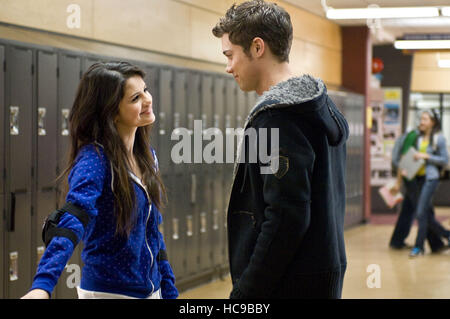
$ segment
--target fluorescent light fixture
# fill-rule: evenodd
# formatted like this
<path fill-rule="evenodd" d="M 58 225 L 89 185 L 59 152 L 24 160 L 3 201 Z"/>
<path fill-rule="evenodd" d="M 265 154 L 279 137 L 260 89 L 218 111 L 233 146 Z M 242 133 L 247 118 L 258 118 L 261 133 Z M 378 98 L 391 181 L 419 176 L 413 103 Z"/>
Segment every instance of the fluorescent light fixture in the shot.
<path fill-rule="evenodd" d="M 441 12 L 442 16 L 450 16 L 450 7 L 441 7 Z"/>
<path fill-rule="evenodd" d="M 450 49 L 450 40 L 398 40 L 394 42 L 394 47 L 397 49 Z"/>
<path fill-rule="evenodd" d="M 377 7 L 367 8 L 341 9 L 335 9 L 330 7 L 326 12 L 327 19 L 372 19 L 395 18 L 416 18 L 435 17 L 439 17 L 439 7 L 393 7 L 375 8 Z M 446 7 L 449 9 L 449 15 L 450 13 L 450 7 Z"/>
<path fill-rule="evenodd" d="M 450 60 L 448 59 L 439 59 L 438 62 L 438 66 L 441 68 L 450 68 Z"/>

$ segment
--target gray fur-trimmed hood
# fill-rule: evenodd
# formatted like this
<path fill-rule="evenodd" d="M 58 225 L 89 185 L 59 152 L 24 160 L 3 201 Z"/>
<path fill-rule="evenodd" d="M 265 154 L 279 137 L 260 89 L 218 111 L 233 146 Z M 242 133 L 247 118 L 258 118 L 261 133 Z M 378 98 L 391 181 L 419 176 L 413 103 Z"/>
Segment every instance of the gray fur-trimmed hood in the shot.
<path fill-rule="evenodd" d="M 246 120 L 245 129 L 258 114 L 269 109 L 275 109 L 288 108 L 296 112 L 303 113 L 311 120 L 322 126 L 326 133 L 330 145 L 333 146 L 339 145 L 347 140 L 349 132 L 347 123 L 345 119 L 328 96 L 326 87 L 322 80 L 314 78 L 310 75 L 303 75 L 298 77 L 294 77 L 273 86 L 259 97 L 256 104 L 250 112 Z"/>

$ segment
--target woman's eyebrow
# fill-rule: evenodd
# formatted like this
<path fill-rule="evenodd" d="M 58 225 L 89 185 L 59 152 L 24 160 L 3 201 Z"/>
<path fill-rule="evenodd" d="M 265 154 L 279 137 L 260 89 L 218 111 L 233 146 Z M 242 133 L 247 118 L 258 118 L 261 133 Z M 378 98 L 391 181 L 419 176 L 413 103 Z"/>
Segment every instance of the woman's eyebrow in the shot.
<path fill-rule="evenodd" d="M 137 91 L 131 95 L 130 98 L 133 98 L 137 95 L 141 93 L 141 91 Z M 145 91 L 145 88 L 144 89 Z"/>

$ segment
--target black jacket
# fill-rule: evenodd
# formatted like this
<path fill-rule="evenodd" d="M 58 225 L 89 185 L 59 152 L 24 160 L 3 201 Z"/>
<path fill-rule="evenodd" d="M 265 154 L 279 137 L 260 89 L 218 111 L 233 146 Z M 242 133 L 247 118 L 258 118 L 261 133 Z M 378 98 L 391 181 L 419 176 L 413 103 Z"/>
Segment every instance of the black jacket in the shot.
<path fill-rule="evenodd" d="M 345 119 L 328 96 L 323 82 L 308 75 L 304 75 L 278 84 L 263 94 L 247 118 L 245 129 L 254 128 L 258 134 L 256 140 L 248 138 L 246 143 L 241 143 L 236 164 L 227 218 L 230 268 L 233 286 L 230 298 L 340 298 L 346 265 L 343 227 L 345 210 L 345 180 L 346 142 L 349 130 Z M 258 148 L 262 138 L 260 128 L 267 128 L 266 139 L 271 150 L 271 128 L 278 128 L 279 140 L 279 155 L 270 157 L 269 163 L 258 156 L 258 161 L 252 161 L 249 152 Z M 278 162 L 278 170 L 273 169 L 270 174 L 262 174 L 261 168 L 267 169 L 273 161 Z"/>

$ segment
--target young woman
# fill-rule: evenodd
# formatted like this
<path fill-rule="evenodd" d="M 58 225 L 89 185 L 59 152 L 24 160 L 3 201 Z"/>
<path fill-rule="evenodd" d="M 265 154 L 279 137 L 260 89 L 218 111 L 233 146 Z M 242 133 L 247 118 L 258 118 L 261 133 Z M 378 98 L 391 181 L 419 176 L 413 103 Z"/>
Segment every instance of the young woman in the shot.
<path fill-rule="evenodd" d="M 410 253 L 410 257 L 415 257 L 424 254 L 424 242 L 427 235 L 427 231 L 431 231 L 437 236 L 445 238 L 450 242 L 450 231 L 445 229 L 434 217 L 432 213 L 432 197 L 439 183 L 440 172 L 442 168 L 446 166 L 448 162 L 448 155 L 445 137 L 440 132 L 440 123 L 439 118 L 436 112 L 433 110 L 422 112 L 420 121 L 419 130 L 420 133 L 417 139 L 416 145 L 418 151 L 415 156 L 416 160 L 421 159 L 425 159 L 425 165 L 416 173 L 416 178 L 419 189 L 419 195 L 416 208 L 416 216 L 419 226 L 415 244 Z"/>
<path fill-rule="evenodd" d="M 398 166 L 402 155 L 406 153 L 410 147 L 417 148 L 417 142 L 420 135 L 420 128 L 418 127 L 405 133 L 396 140 L 392 155 L 392 167 L 397 178 L 397 185 L 392 190 L 393 195 L 399 191 L 402 184 L 404 185 L 404 199 L 401 204 L 400 212 L 390 240 L 389 246 L 393 249 L 407 249 L 411 250 L 412 247 L 405 243 L 405 240 L 409 235 L 415 216 L 417 204 L 423 183 L 423 178 L 414 178 L 410 180 L 403 177 Z M 430 247 L 432 252 L 436 253 L 440 252 L 446 248 L 443 240 L 439 235 L 434 233 L 430 227 L 428 227 L 426 238 Z M 432 205 L 428 205 L 428 213 L 429 218 L 434 218 L 434 209 Z M 434 134 L 433 138 L 436 142 L 440 135 Z M 428 120 L 430 116 L 424 115 L 424 121 Z M 424 169 L 423 167 L 418 177 L 424 174 Z"/>
<path fill-rule="evenodd" d="M 150 131 L 155 118 L 152 108 L 152 98 L 143 79 L 144 71 L 126 62 L 95 63 L 84 75 L 80 82 L 70 117 L 71 152 L 68 167 L 62 176 L 69 176 L 65 201 L 85 211 L 89 217 L 88 223 L 84 224 L 72 214 L 65 211 L 58 223 L 58 228 L 68 229 L 84 242 L 82 257 L 84 264 L 78 294 L 80 298 L 177 298 L 178 292 L 174 285 L 175 278 L 166 256 L 163 238 L 157 227 L 163 221 L 159 211 L 165 198 L 165 189 L 159 174 L 156 156 L 150 145 Z M 50 241 L 38 267 L 31 289 L 23 298 L 49 298 L 60 275 L 74 250 L 74 242 L 63 236 L 55 236 Z"/>

